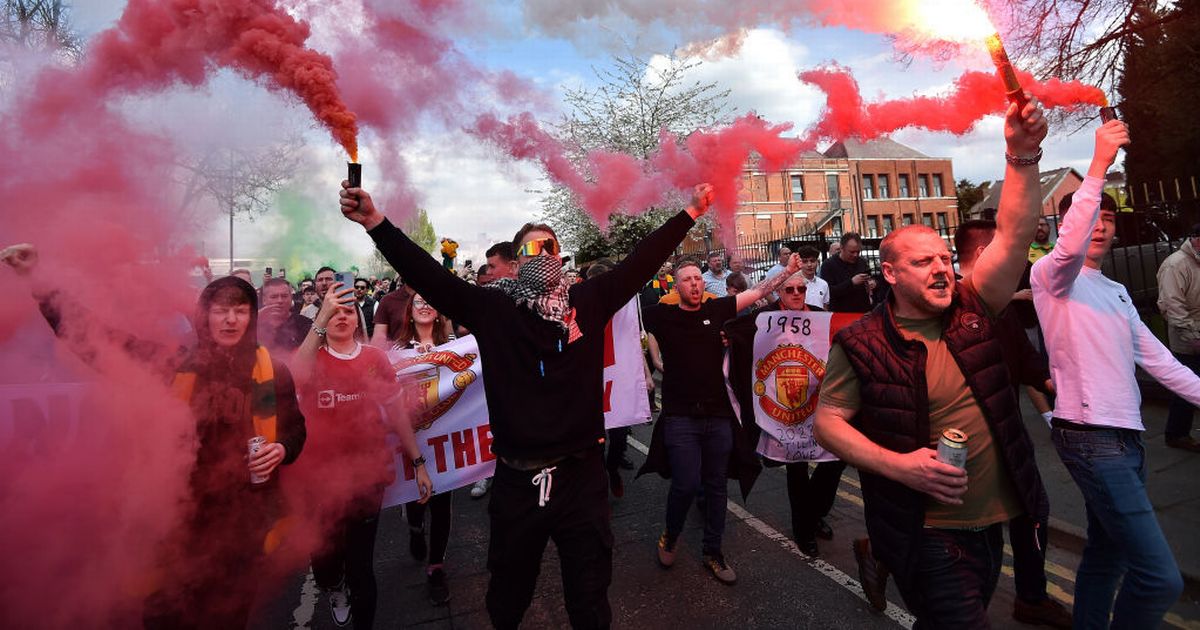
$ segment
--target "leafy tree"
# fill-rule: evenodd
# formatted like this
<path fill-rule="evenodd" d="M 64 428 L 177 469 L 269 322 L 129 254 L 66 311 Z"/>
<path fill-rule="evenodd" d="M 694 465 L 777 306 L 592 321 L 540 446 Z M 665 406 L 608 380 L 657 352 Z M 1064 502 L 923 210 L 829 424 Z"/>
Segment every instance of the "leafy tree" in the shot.
<path fill-rule="evenodd" d="M 593 70 L 600 85 L 594 88 L 567 89 L 564 99 L 571 109 L 557 125 L 558 136 L 574 151 L 573 157 L 579 162 L 591 149 L 625 153 L 644 160 L 658 148 L 660 130 L 682 138 L 694 130 L 726 122 L 733 110 L 726 103 L 730 91 L 717 89 L 716 84 L 690 80 L 687 74 L 701 63 L 673 56 L 652 62 L 633 55 L 612 57 L 611 67 Z M 652 209 L 636 216 L 616 214 L 611 216 L 608 232 L 604 234 L 577 204 L 569 190 L 556 186 L 542 193 L 542 218 L 552 226 L 579 260 L 584 261 L 604 256 L 621 256 L 628 253 L 641 238 L 660 225 L 670 213 L 666 210 Z"/>
<path fill-rule="evenodd" d="M 425 208 L 419 208 L 416 215 L 409 219 L 404 226 L 404 231 L 409 237 L 414 242 L 420 246 L 426 251 L 433 254 L 438 245 L 438 240 L 435 230 Z"/>
<path fill-rule="evenodd" d="M 986 195 L 990 182 L 984 182 L 978 185 L 973 184 L 969 179 L 963 178 L 956 183 L 957 205 L 960 219 L 965 217 L 967 213 L 973 206 L 981 201 Z"/>
<path fill-rule="evenodd" d="M 1200 129 L 1195 120 L 1195 99 L 1200 93 L 1200 48 L 1196 33 L 1200 33 L 1200 0 L 1178 0 L 1173 11 L 1179 18 L 1168 21 L 1149 17 L 1149 26 L 1138 31 L 1129 49 L 1120 89 L 1122 99 L 1121 112 L 1130 129 L 1131 143 L 1126 149 L 1126 172 L 1136 206 L 1147 207 L 1146 191 L 1150 193 L 1150 205 L 1163 212 L 1174 237 L 1200 218 L 1200 206 L 1190 194 L 1190 177 L 1200 177 Z M 1176 199 L 1174 182 L 1178 178 L 1182 183 L 1184 201 Z M 1165 199 L 1160 198 L 1158 181 L 1164 181 Z"/>

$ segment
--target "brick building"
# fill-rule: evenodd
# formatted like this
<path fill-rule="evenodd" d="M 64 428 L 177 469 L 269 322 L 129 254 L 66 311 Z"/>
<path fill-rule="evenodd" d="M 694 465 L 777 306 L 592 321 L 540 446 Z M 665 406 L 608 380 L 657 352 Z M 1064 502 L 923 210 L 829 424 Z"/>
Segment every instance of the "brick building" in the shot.
<path fill-rule="evenodd" d="M 951 161 L 947 158 L 933 158 L 888 138 L 867 142 L 851 140 L 836 143 L 823 153 L 809 152 L 783 172 L 767 173 L 748 167 L 743 175 L 740 207 L 736 216 L 736 231 L 740 237 L 756 237 L 785 231 L 791 234 L 811 232 L 837 236 L 844 231 L 857 231 L 868 237 L 881 237 L 898 226 L 919 222 L 935 227 L 952 227 L 958 224 L 956 195 Z"/>
<path fill-rule="evenodd" d="M 1042 216 L 1053 217 L 1058 214 L 1058 206 L 1062 198 L 1078 189 L 1083 181 L 1083 177 L 1072 168 L 1067 167 L 1041 172 L 1039 179 L 1042 196 Z M 968 218 L 995 218 L 985 216 L 985 210 L 998 207 L 1004 180 L 1000 180 L 990 185 L 983 199 L 970 208 L 967 212 Z"/>

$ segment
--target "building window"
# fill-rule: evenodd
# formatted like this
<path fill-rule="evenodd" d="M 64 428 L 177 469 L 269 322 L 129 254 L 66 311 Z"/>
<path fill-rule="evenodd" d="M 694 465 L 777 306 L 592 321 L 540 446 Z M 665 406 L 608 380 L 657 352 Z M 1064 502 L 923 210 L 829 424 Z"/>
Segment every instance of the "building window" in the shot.
<path fill-rule="evenodd" d="M 910 191 L 910 187 L 909 176 L 906 174 L 898 174 L 899 197 L 903 198 L 907 198 L 911 196 Z"/>
<path fill-rule="evenodd" d="M 870 199 L 874 198 L 874 176 L 869 174 L 867 175 L 862 175 L 862 181 L 863 199 Z"/>
<path fill-rule="evenodd" d="M 835 217 L 830 221 L 832 236 L 840 237 L 842 230 L 842 221 L 841 217 Z"/>
<path fill-rule="evenodd" d="M 879 237 L 879 217 L 874 216 L 872 217 L 868 217 L 868 237 L 875 238 Z"/>
<path fill-rule="evenodd" d="M 890 215 L 883 217 L 883 230 L 885 235 L 891 232 L 895 229 L 894 224 L 894 217 Z"/>
<path fill-rule="evenodd" d="M 840 190 L 838 180 L 838 176 L 835 174 L 827 174 L 827 198 L 831 204 L 831 208 L 840 208 Z"/>
<path fill-rule="evenodd" d="M 889 178 L 887 174 L 879 174 L 878 179 L 879 199 L 885 199 L 889 198 Z"/>
<path fill-rule="evenodd" d="M 942 212 L 937 214 L 939 228 L 949 228 L 947 213 Z"/>
<path fill-rule="evenodd" d="M 933 217 L 931 213 L 924 213 L 922 216 L 922 223 L 927 227 L 933 227 Z"/>
<path fill-rule="evenodd" d="M 917 175 L 918 187 L 918 197 L 929 197 L 928 186 L 928 177 L 925 175 Z"/>
<path fill-rule="evenodd" d="M 914 214 L 904 214 L 902 218 L 902 225 L 906 226 L 914 224 Z M 900 176 L 903 177 L 905 176 Z"/>
<path fill-rule="evenodd" d="M 793 201 L 803 201 L 804 199 L 803 176 L 799 174 L 793 174 L 790 176 L 791 188 L 791 197 Z"/>
<path fill-rule="evenodd" d="M 943 182 L 941 174 L 933 174 L 933 187 L 935 197 L 940 197 L 944 196 L 943 191 Z"/>

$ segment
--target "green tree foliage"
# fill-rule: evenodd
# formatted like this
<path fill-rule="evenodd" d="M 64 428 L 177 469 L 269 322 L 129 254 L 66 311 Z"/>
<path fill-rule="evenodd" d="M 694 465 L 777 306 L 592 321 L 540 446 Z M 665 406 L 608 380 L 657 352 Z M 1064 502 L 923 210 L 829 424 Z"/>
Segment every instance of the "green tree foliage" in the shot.
<path fill-rule="evenodd" d="M 967 213 L 973 206 L 981 201 L 986 195 L 990 182 L 984 182 L 978 185 L 974 184 L 969 179 L 963 178 L 956 183 L 957 205 L 960 218 L 965 217 Z"/>
<path fill-rule="evenodd" d="M 1127 180 L 1133 190 L 1135 206 L 1146 207 L 1144 193 L 1149 190 L 1153 204 L 1172 228 L 1172 236 L 1178 236 L 1186 226 L 1200 219 L 1200 208 L 1191 192 L 1191 177 L 1200 178 L 1200 126 L 1197 122 L 1195 107 L 1200 91 L 1200 0 L 1178 0 L 1171 11 L 1144 16 L 1151 26 L 1138 31 L 1129 50 L 1120 87 L 1121 114 L 1130 127 L 1131 143 L 1126 150 Z M 1183 201 L 1177 201 L 1174 181 L 1180 180 Z M 1164 182 L 1165 201 L 1159 194 L 1159 181 Z"/>
<path fill-rule="evenodd" d="M 404 226 L 404 231 L 409 237 L 414 242 L 420 246 L 426 251 L 433 254 L 438 246 L 438 239 L 433 225 L 425 209 L 419 208 L 416 215 L 409 219 Z"/>
<path fill-rule="evenodd" d="M 581 163 L 588 150 L 604 150 L 624 153 L 645 159 L 657 149 L 660 130 L 665 130 L 681 138 L 697 129 L 726 122 L 732 111 L 727 104 L 729 90 L 719 90 L 715 84 L 689 80 L 689 74 L 700 62 L 671 56 L 650 61 L 631 55 L 613 57 L 609 67 L 594 70 L 599 86 L 594 88 L 567 89 L 565 99 L 570 109 L 558 126 L 558 136 L 573 150 L 576 161 Z M 602 233 L 566 189 L 554 186 L 542 195 L 542 219 L 553 227 L 580 262 L 604 256 L 622 257 L 648 233 L 659 226 L 675 210 L 653 209 L 635 216 L 612 215 L 607 233 Z"/>

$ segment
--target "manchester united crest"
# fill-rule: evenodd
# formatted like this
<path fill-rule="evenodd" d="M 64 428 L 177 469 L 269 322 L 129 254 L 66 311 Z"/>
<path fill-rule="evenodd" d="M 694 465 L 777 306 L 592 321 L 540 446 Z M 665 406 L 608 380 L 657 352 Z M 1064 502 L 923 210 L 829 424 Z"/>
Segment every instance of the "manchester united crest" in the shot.
<path fill-rule="evenodd" d="M 802 423 L 814 412 L 819 399 L 818 392 L 825 373 L 825 362 L 819 359 L 801 345 L 782 344 L 770 352 L 755 364 L 753 392 L 762 410 L 779 423 L 790 426 Z"/>
<path fill-rule="evenodd" d="M 476 377 L 473 367 L 479 355 L 473 353 L 461 354 L 449 351 L 436 351 L 416 356 L 404 357 L 393 365 L 399 374 L 405 399 L 417 414 L 413 424 L 414 431 L 427 429 L 453 406 Z"/>

